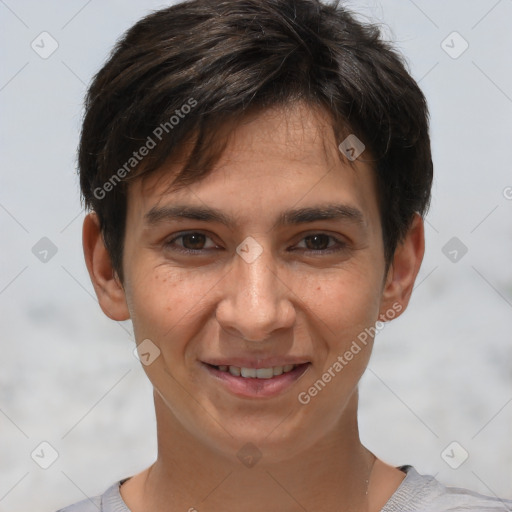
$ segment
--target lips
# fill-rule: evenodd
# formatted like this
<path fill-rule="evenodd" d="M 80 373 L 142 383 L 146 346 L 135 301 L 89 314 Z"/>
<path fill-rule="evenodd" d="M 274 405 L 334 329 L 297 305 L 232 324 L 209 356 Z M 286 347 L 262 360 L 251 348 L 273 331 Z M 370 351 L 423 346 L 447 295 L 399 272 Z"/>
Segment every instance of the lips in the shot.
<path fill-rule="evenodd" d="M 238 360 L 232 362 L 237 364 L 215 364 L 202 362 L 202 366 L 213 381 L 219 383 L 232 394 L 245 398 L 267 398 L 279 395 L 292 387 L 296 381 L 304 375 L 311 365 L 311 362 L 303 362 L 279 364 L 258 363 L 246 360 L 242 362 Z"/>
<path fill-rule="evenodd" d="M 219 371 L 228 372 L 234 376 L 245 378 L 272 379 L 271 378 L 291 371 L 299 365 L 293 364 L 285 364 L 287 365 L 272 366 L 264 368 L 259 368 L 241 367 L 233 365 L 221 365 L 215 366 Z"/>

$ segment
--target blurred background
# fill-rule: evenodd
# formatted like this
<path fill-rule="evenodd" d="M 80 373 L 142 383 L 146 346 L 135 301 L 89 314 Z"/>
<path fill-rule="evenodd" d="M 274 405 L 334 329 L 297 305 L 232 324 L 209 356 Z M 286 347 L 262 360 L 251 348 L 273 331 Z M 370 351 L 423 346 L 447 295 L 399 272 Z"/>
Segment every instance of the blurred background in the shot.
<path fill-rule="evenodd" d="M 82 211 L 79 199 L 75 154 L 86 87 L 121 34 L 144 14 L 169 4 L 155 1 L 0 0 L 0 137 L 0 223 L 2 238 L 0 257 L 0 512 L 49 511 L 102 492 L 115 481 L 134 474 L 152 463 L 157 452 L 151 387 L 133 353 L 134 343 L 130 323 L 114 323 L 101 313 L 83 262 L 81 246 Z M 467 487 L 485 494 L 512 498 L 512 69 L 509 58 L 512 53 L 512 0 L 363 0 L 344 2 L 365 20 L 381 23 L 384 34 L 405 54 L 411 72 L 425 92 L 430 106 L 435 178 L 432 207 L 427 219 L 427 252 L 409 310 L 379 333 L 374 354 L 361 384 L 361 434 L 363 442 L 380 457 L 394 465 L 410 464 L 450 485 Z"/>

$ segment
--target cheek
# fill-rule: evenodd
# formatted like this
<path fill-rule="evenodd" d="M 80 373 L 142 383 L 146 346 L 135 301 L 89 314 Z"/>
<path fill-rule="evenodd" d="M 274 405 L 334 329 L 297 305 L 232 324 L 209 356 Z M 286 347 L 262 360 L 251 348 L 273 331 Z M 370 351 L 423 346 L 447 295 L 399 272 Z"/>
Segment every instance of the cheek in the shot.
<path fill-rule="evenodd" d="M 135 338 L 140 347 L 151 357 L 148 364 L 143 364 L 143 369 L 154 387 L 165 397 L 169 404 L 180 403 L 184 398 L 181 394 L 181 387 L 176 385 L 176 379 L 183 381 L 187 372 L 188 364 L 182 364 L 185 358 L 190 362 L 194 361 L 193 353 L 187 350 L 188 342 L 194 338 L 202 327 L 209 310 L 205 306 L 209 291 L 217 280 L 196 272 L 189 272 L 174 268 L 160 266 L 145 272 L 141 272 L 133 278 L 128 289 L 129 301 Z M 139 352 L 140 357 L 144 352 Z M 151 343 L 144 341 L 149 339 Z"/>
<path fill-rule="evenodd" d="M 215 281 L 198 272 L 188 272 L 179 269 L 160 266 L 145 272 L 141 272 L 133 279 L 128 288 L 128 302 L 133 322 L 136 339 L 139 343 L 142 339 L 153 337 L 158 345 L 171 338 L 178 342 L 182 337 L 176 335 L 175 331 L 182 329 L 189 323 L 191 316 L 197 320 L 197 312 L 201 307 L 202 299 L 213 285 Z"/>
<path fill-rule="evenodd" d="M 315 353 L 323 352 L 318 365 L 310 375 L 301 382 L 298 400 L 308 412 L 315 411 L 316 422 L 322 425 L 319 429 L 327 429 L 339 420 L 357 387 L 359 381 L 368 364 L 373 343 L 372 330 L 378 317 L 380 298 L 377 281 L 369 278 L 368 273 L 354 272 L 348 273 L 338 273 L 318 279 L 308 295 L 304 294 L 304 302 L 310 310 L 310 334 L 314 337 Z"/>
<path fill-rule="evenodd" d="M 379 276 L 375 275 L 366 267 L 363 271 L 355 268 L 322 273 L 302 279 L 297 289 L 299 296 L 317 322 L 324 324 L 328 332 L 340 342 L 345 341 L 346 335 L 352 335 L 375 323 L 379 314 L 380 298 Z"/>

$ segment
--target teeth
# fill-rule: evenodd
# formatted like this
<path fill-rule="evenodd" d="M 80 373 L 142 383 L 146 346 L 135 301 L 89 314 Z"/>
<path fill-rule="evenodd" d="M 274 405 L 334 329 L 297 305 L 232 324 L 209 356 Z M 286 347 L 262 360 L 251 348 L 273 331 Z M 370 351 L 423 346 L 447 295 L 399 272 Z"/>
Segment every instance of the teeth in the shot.
<path fill-rule="evenodd" d="M 248 377 L 255 378 L 257 375 L 257 369 L 253 368 L 242 368 L 240 370 L 241 372 L 241 376 L 244 377 Z"/>
<path fill-rule="evenodd" d="M 262 368 L 256 370 L 256 374 L 255 376 L 260 379 L 269 379 L 273 377 L 273 369 L 271 368 Z"/>
<path fill-rule="evenodd" d="M 241 368 L 233 366 L 229 366 L 229 373 L 235 376 L 240 376 L 241 374 Z M 220 367 L 219 368 L 220 370 Z"/>
<path fill-rule="evenodd" d="M 265 368 L 247 368 L 234 366 L 220 365 L 217 367 L 220 371 L 227 372 L 234 376 L 240 376 L 244 378 L 251 378 L 268 379 L 289 372 L 294 369 L 296 365 L 292 364 L 286 364 L 288 365 Z"/>

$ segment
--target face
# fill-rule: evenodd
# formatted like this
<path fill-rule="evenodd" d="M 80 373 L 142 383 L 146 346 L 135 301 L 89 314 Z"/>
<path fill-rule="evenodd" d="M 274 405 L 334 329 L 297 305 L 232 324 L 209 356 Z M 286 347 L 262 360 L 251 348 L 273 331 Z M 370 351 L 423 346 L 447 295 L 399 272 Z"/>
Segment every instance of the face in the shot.
<path fill-rule="evenodd" d="M 180 190 L 168 188 L 180 165 L 172 162 L 158 175 L 132 185 L 129 191 L 126 234 L 123 261 L 124 276 L 123 291 L 137 341 L 143 349 L 144 368 L 158 395 L 157 406 L 169 420 L 215 450 L 235 453 L 248 442 L 280 459 L 307 448 L 331 432 L 339 431 L 356 397 L 357 384 L 367 365 L 372 345 L 372 328 L 381 315 L 394 308 L 393 317 L 401 310 L 387 294 L 382 233 L 373 174 L 363 155 L 351 166 L 339 152 L 326 115 L 298 105 L 293 111 L 269 110 L 248 119 L 236 129 L 217 167 L 203 180 Z"/>

